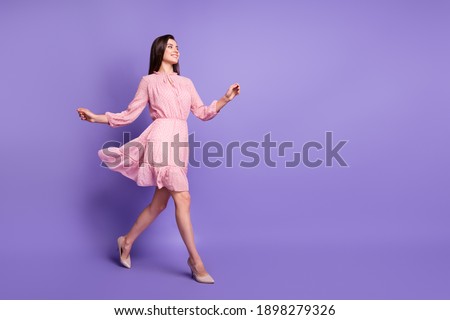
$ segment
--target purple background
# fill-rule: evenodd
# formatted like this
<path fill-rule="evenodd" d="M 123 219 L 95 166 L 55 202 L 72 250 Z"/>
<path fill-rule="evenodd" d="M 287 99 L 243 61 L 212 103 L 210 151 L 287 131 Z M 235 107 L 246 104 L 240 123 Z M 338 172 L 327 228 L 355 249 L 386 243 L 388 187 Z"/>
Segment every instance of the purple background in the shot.
<path fill-rule="evenodd" d="M 300 1 L 247 1 L 237 2 L 175 1 L 2 1 L 0 5 L 2 142 L 0 238 L 0 299 L 450 299 L 449 171 L 448 167 L 449 107 L 450 5 L 448 1 L 410 1 L 304 0 Z M 98 113 L 123 111 L 134 96 L 140 77 L 147 74 L 150 45 L 155 37 L 171 32 L 179 43 L 181 73 L 193 80 L 205 104 L 219 98 L 233 81 L 241 84 L 241 94 L 213 120 L 204 123 L 191 114 L 187 123 L 199 142 L 261 141 L 269 131 L 274 141 L 293 141 L 294 147 L 285 158 L 271 153 L 278 167 L 239 168 L 237 155 L 232 168 L 190 168 L 191 213 L 199 252 L 216 283 L 212 286 L 198 284 L 190 278 L 186 250 L 177 229 L 172 199 L 166 210 L 137 241 L 132 252 L 133 269 L 120 268 L 115 241 L 118 235 L 125 233 L 150 200 L 155 187 L 138 187 L 133 181 L 101 167 L 97 152 L 107 140 L 121 141 L 123 132 L 130 132 L 133 139 L 151 123 L 147 109 L 132 125 L 119 129 L 80 121 L 75 109 L 81 105 Z M 334 141 L 349 140 L 340 153 L 350 167 L 331 166 L 284 168 L 283 164 L 309 140 L 324 143 L 326 131 L 332 131 Z M 313 159 L 324 156 L 323 150 L 312 153 Z"/>

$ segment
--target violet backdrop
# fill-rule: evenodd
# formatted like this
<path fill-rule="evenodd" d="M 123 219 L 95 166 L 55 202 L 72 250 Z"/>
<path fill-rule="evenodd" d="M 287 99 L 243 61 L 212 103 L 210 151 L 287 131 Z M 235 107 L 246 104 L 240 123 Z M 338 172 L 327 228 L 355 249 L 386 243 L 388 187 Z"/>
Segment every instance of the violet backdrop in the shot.
<path fill-rule="evenodd" d="M 450 44 L 450 3 L 446 1 L 328 0 L 215 2 L 211 1 L 113 1 L 2 1 L 0 5 L 1 63 L 2 148 L 0 233 L 2 244 L 0 270 L 0 299 L 450 299 L 449 160 Z M 97 152 L 107 140 L 121 141 L 124 131 L 134 138 L 152 122 L 147 108 L 132 125 L 118 129 L 80 121 L 75 108 L 84 106 L 98 113 L 123 111 L 134 96 L 140 77 L 147 74 L 150 45 L 155 37 L 168 33 L 174 34 L 179 46 L 181 74 L 192 79 L 205 104 L 219 98 L 233 81 L 241 84 L 241 95 L 224 108 L 215 119 L 204 123 L 191 114 L 188 121 L 190 131 L 199 142 L 261 141 L 269 131 L 274 142 L 292 141 L 294 145 L 283 158 L 273 151 L 271 155 L 278 167 L 241 168 L 238 163 L 249 158 L 234 152 L 233 168 L 190 168 L 188 173 L 192 199 L 191 212 L 197 245 L 208 270 L 217 282 L 211 286 L 198 284 L 191 279 L 186 262 L 187 253 L 176 226 L 172 199 L 165 211 L 136 242 L 132 253 L 133 269 L 119 267 L 115 239 L 130 228 L 135 218 L 151 199 L 154 187 L 138 187 L 133 181 L 100 166 Z M 327 130 L 333 132 L 333 141 L 349 140 L 339 153 L 350 166 L 331 166 L 285 168 L 283 164 L 309 140 L 324 143 Z M 311 154 L 312 159 L 324 157 L 324 149 Z"/>

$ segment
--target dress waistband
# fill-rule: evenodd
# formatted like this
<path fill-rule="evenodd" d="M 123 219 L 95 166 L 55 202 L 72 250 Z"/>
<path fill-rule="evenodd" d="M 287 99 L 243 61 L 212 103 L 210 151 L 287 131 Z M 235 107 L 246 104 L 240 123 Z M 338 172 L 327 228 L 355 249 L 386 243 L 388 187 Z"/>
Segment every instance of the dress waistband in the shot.
<path fill-rule="evenodd" d="M 173 118 L 156 118 L 152 121 L 161 120 L 170 120 L 174 121 L 172 120 L 187 122 L 185 119 Z"/>

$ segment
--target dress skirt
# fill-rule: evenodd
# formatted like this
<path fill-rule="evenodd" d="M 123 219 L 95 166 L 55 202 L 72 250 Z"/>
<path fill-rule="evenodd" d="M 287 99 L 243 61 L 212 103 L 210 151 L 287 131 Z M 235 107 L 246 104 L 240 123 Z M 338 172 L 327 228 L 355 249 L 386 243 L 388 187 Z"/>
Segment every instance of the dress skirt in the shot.
<path fill-rule="evenodd" d="M 98 151 L 98 156 L 107 167 L 113 171 L 119 172 L 126 177 L 135 181 L 138 186 L 156 186 L 159 188 L 166 187 L 170 190 L 177 191 L 189 191 L 187 175 L 189 157 L 188 134 L 187 120 L 172 118 L 157 118 L 136 138 L 131 140 L 119 147 L 110 147 L 102 149 Z"/>

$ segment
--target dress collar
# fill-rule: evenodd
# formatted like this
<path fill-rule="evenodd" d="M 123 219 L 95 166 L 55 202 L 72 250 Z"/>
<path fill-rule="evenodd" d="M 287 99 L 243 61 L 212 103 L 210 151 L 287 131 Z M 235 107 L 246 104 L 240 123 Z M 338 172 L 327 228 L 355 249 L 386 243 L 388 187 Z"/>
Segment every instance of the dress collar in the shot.
<path fill-rule="evenodd" d="M 177 73 L 173 71 L 174 72 L 168 72 L 170 73 L 163 72 L 153 71 L 154 74 L 163 75 L 178 75 Z"/>
<path fill-rule="evenodd" d="M 170 73 L 154 71 L 153 73 L 157 75 L 161 76 L 161 79 L 162 77 L 164 83 L 165 83 L 169 82 L 171 85 L 175 87 L 174 79 L 177 79 L 173 77 L 176 75 L 179 75 L 175 72 L 168 72 Z"/>

